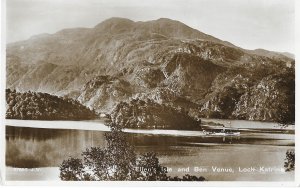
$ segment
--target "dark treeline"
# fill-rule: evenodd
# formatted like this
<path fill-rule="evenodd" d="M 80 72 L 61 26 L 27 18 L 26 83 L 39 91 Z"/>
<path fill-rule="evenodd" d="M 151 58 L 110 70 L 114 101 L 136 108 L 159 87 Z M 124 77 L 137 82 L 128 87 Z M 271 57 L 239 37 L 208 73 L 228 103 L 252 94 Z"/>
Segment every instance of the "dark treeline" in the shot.
<path fill-rule="evenodd" d="M 6 89 L 6 118 L 9 119 L 39 120 L 81 120 L 92 119 L 96 118 L 96 113 L 78 102 L 78 101 L 72 99 L 55 96 L 45 93 L 28 91 L 23 93 L 17 92 L 14 90 Z"/>

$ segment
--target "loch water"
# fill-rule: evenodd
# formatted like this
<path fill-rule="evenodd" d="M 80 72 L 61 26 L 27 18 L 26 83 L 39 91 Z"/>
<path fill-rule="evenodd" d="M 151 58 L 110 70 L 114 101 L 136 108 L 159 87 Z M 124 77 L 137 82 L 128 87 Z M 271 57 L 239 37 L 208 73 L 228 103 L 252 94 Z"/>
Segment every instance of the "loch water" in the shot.
<path fill-rule="evenodd" d="M 188 174 L 205 177 L 208 181 L 292 181 L 294 178 L 294 172 L 288 172 L 282 171 L 284 164 L 286 151 L 294 149 L 295 145 L 294 131 L 280 128 L 261 122 L 251 130 L 251 122 L 247 122 L 247 127 L 238 127 L 242 129 L 240 136 L 234 136 L 226 137 L 201 135 L 199 131 L 194 131 L 192 135 L 187 131 L 178 131 L 182 134 L 156 134 L 148 130 L 144 130 L 140 133 L 128 130 L 126 134 L 129 142 L 133 145 L 137 153 L 156 152 L 159 158 L 161 164 L 169 169 L 168 175 L 175 176 L 181 176 Z M 89 147 L 103 147 L 105 143 L 104 135 L 106 131 L 96 130 L 70 129 L 56 128 L 60 123 L 52 121 L 46 124 L 53 124 L 52 128 L 23 127 L 10 124 L 6 126 L 6 180 L 48 180 L 59 181 L 59 172 L 58 167 L 62 161 L 70 156 L 75 157 L 80 157 L 82 151 Z M 231 124 L 235 127 L 241 125 L 231 120 Z M 74 122 L 69 121 L 71 127 Z M 96 122 L 84 122 L 87 124 Z M 251 168 L 257 170 L 251 172 Z"/>

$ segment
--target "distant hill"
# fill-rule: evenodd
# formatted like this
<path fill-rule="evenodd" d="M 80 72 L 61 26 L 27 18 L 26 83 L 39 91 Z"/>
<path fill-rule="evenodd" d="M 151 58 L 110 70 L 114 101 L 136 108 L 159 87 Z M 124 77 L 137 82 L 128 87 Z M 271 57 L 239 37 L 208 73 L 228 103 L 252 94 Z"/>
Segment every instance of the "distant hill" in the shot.
<path fill-rule="evenodd" d="M 278 52 L 281 54 L 292 59 L 295 59 L 295 55 L 291 53 L 287 52 Z"/>
<path fill-rule="evenodd" d="M 289 102 L 287 113 L 292 117 L 294 106 L 293 100 L 284 99 L 285 94 L 289 99 L 294 97 L 294 87 L 284 88 L 273 84 L 277 80 L 292 79 L 287 82 L 294 83 L 294 71 L 295 61 L 289 55 L 260 49 L 256 50 L 248 50 L 240 48 L 226 41 L 221 40 L 192 28 L 178 21 L 165 18 L 143 22 L 136 22 L 122 18 L 111 18 L 97 25 L 93 28 L 83 28 L 65 29 L 53 34 L 45 34 L 33 37 L 24 41 L 8 44 L 7 49 L 7 87 L 22 92 L 31 91 L 47 93 L 59 96 L 68 96 L 99 112 L 106 113 L 111 113 L 119 102 L 129 101 L 133 97 L 137 96 L 145 98 L 150 97 L 157 102 L 166 103 L 174 109 L 184 108 L 192 116 L 224 118 L 234 118 L 269 121 L 276 121 L 283 109 L 272 110 L 267 116 L 265 112 L 247 116 L 243 115 L 246 111 L 238 112 L 244 100 L 248 100 L 247 94 L 253 94 L 252 98 L 259 97 L 266 105 L 275 101 L 271 96 L 258 94 L 265 92 L 265 88 L 258 87 L 260 83 L 265 83 L 267 88 L 272 87 L 281 101 Z M 251 102 L 245 108 L 254 110 L 258 108 L 256 104 Z M 269 107 L 265 109 L 273 109 Z"/>
<path fill-rule="evenodd" d="M 262 49 L 256 49 L 254 50 L 247 50 L 248 53 L 254 54 L 262 56 L 265 56 L 270 58 L 274 58 L 281 59 L 287 61 L 291 60 L 289 59 L 293 59 L 295 58 L 293 54 L 286 52 L 278 52 L 270 51 Z"/>

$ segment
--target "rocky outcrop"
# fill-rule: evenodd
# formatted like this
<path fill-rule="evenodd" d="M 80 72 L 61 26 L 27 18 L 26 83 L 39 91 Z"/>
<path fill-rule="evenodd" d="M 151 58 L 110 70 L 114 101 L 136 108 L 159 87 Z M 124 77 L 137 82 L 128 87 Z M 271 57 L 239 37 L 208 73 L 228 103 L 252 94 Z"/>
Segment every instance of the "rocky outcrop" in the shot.
<path fill-rule="evenodd" d="M 107 76 L 98 76 L 86 83 L 80 92 L 79 91 L 80 95 L 77 98 L 81 103 L 88 107 L 92 109 L 95 109 L 96 111 L 106 113 L 111 111 L 116 104 L 117 103 L 124 100 L 128 99 L 134 92 L 131 87 L 130 83 L 127 82 L 121 79 L 118 79 L 114 77 L 109 76 L 105 75 Z"/>
<path fill-rule="evenodd" d="M 293 123 L 295 116 L 295 83 L 293 69 L 286 69 L 276 73 L 265 77 L 255 76 L 253 72 L 247 75 L 252 77 L 247 77 L 246 74 L 238 74 L 235 76 L 229 75 L 224 78 L 219 78 L 215 81 L 219 83 L 218 87 L 205 97 L 200 108 L 200 116 L 211 118 L 219 118 L 242 119 L 248 120 L 269 121 L 285 123 Z"/>
<path fill-rule="evenodd" d="M 264 78 L 257 84 L 251 88 L 241 96 L 232 114 L 235 118 L 242 119 L 252 120 L 273 121 L 283 123 L 294 123 L 295 119 L 295 85 L 294 74 L 291 72 L 287 72 L 283 74 L 271 75 Z"/>

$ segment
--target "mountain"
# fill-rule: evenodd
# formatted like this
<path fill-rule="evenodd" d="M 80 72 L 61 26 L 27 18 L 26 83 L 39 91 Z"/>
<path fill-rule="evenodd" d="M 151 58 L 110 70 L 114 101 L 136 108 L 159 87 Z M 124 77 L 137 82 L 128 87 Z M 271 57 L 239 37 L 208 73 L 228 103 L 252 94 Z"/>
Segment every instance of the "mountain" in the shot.
<path fill-rule="evenodd" d="M 279 121 L 276 117 L 281 113 L 280 109 L 268 116 L 262 114 L 245 116 L 246 110 L 239 107 L 252 97 L 262 97 L 266 103 L 273 101 L 269 95 L 261 95 L 265 90 L 255 87 L 261 83 L 274 85 L 273 81 L 279 78 L 285 79 L 289 76 L 294 83 L 294 59 L 280 53 L 263 50 L 246 50 L 192 28 L 180 22 L 165 18 L 143 22 L 136 22 L 122 18 L 110 18 L 92 28 L 83 28 L 65 29 L 53 34 L 44 34 L 32 37 L 27 40 L 14 43 L 7 45 L 7 88 L 14 89 L 21 92 L 31 91 L 48 93 L 59 96 L 66 96 L 77 100 L 86 106 L 102 113 L 111 113 L 119 102 L 127 102 L 138 96 L 144 100 L 148 98 L 160 104 L 164 103 L 175 109 L 184 109 L 188 111 L 190 116 L 249 119 L 269 121 Z M 284 89 L 279 86 L 272 86 L 275 92 L 280 94 L 275 102 L 288 102 L 288 118 L 294 112 L 289 110 L 294 108 L 293 100 L 294 88 L 290 86 Z M 250 109 L 256 109 L 255 103 L 248 102 L 245 108 Z"/>
<path fill-rule="evenodd" d="M 248 53 L 254 54 L 262 56 L 265 56 L 270 58 L 274 58 L 281 59 L 287 61 L 289 61 L 289 59 L 293 59 L 295 58 L 293 54 L 286 52 L 278 52 L 270 51 L 263 49 L 256 49 L 254 50 L 247 50 Z"/>
<path fill-rule="evenodd" d="M 283 52 L 279 53 L 289 58 L 294 59 L 295 59 L 295 55 L 291 53 L 287 52 Z"/>

